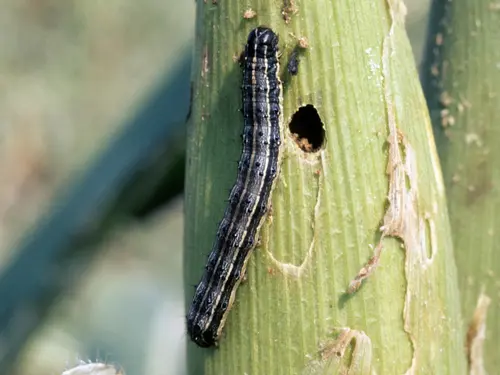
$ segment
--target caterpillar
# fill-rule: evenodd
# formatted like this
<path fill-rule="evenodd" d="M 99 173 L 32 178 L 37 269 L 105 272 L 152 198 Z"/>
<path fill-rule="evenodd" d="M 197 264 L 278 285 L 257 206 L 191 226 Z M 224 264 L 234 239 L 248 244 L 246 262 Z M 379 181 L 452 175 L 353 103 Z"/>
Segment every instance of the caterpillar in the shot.
<path fill-rule="evenodd" d="M 281 137 L 280 128 L 282 110 L 281 105 L 281 82 L 279 78 L 278 37 L 270 28 L 260 26 L 250 32 L 244 52 L 242 94 L 244 127 L 243 132 L 243 149 L 238 165 L 237 179 L 231 191 L 228 204 L 218 228 L 215 240 L 202 277 L 196 288 L 192 303 L 187 314 L 187 329 L 192 341 L 201 347 L 210 347 L 216 345 L 221 335 L 226 319 L 234 301 L 237 289 L 244 275 L 248 261 L 255 247 L 259 231 L 269 206 L 270 198 L 279 169 Z"/>

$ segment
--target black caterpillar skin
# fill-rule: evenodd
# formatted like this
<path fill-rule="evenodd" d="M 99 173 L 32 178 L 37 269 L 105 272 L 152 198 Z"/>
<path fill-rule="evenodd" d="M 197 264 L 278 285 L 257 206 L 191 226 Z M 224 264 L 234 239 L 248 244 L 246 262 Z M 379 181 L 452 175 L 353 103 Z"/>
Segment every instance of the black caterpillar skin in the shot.
<path fill-rule="evenodd" d="M 259 230 L 268 208 L 271 194 L 278 171 L 281 139 L 280 132 L 281 104 L 281 83 L 278 76 L 279 71 L 278 52 L 278 37 L 270 28 L 258 27 L 250 32 L 244 53 L 242 90 L 244 126 L 243 135 L 243 151 L 239 162 L 237 179 L 230 193 L 229 202 L 218 228 L 217 234 L 202 277 L 196 289 L 194 297 L 187 316 L 187 330 L 192 340 L 201 347 L 210 347 L 217 344 L 227 317 L 235 298 L 236 291 L 245 273 L 248 260 L 255 246 Z"/>

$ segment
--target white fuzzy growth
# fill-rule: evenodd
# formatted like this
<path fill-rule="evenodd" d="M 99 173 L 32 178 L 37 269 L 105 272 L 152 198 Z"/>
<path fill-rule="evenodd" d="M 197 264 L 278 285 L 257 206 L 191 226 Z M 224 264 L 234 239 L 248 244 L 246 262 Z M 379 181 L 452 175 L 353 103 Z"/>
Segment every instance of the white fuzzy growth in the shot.
<path fill-rule="evenodd" d="M 118 370 L 112 365 L 105 364 L 101 363 L 83 363 L 73 368 L 65 371 L 60 375 L 123 375 L 123 373 Z"/>

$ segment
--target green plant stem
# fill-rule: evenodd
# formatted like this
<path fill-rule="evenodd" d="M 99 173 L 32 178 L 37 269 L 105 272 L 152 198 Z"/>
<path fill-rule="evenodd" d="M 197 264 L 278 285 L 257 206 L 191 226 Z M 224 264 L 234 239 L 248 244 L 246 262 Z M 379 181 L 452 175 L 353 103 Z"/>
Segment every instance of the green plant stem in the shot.
<path fill-rule="evenodd" d="M 260 243 L 249 262 L 246 283 L 241 284 L 217 349 L 202 349 L 188 343 L 189 374 L 320 374 L 324 373 L 377 374 L 464 374 L 466 369 L 457 282 L 443 185 L 429 119 L 404 26 L 404 5 L 398 1 L 285 1 L 288 24 L 284 19 L 281 4 L 275 1 L 256 0 L 246 2 L 198 1 L 192 125 L 188 132 L 186 192 L 186 286 L 199 281 L 232 185 L 236 179 L 236 165 L 241 149 L 241 70 L 236 61 L 243 48 L 250 30 L 259 25 L 271 26 L 280 36 L 283 66 L 300 37 L 308 38 L 308 47 L 301 53 L 298 76 L 284 75 L 282 167 L 272 198 L 272 209 L 261 230 Z M 316 107 L 326 132 L 326 142 L 318 153 L 303 153 L 287 127 L 295 111 L 306 103 Z M 246 20 L 242 14 L 251 7 L 257 16 Z M 186 303 L 190 304 L 194 289 L 187 287 Z"/>
<path fill-rule="evenodd" d="M 498 189 L 500 182 L 500 111 L 500 2 L 485 0 L 474 1 L 456 0 L 452 2 L 436 1 L 432 4 L 438 28 L 430 30 L 427 55 L 422 74 L 429 106 L 433 116 L 433 123 L 447 191 L 449 210 L 459 276 L 459 283 L 462 294 L 462 313 L 467 322 L 472 320 L 480 294 L 484 293 L 492 299 L 487 315 L 486 326 L 486 339 L 484 343 L 484 358 L 470 358 L 471 363 L 484 360 L 485 368 L 488 373 L 496 373 L 500 365 L 498 350 L 500 343 L 500 328 L 498 296 L 500 283 L 500 232 L 497 219 L 500 212 L 500 197 Z M 471 326 L 478 325 L 475 319 Z"/>

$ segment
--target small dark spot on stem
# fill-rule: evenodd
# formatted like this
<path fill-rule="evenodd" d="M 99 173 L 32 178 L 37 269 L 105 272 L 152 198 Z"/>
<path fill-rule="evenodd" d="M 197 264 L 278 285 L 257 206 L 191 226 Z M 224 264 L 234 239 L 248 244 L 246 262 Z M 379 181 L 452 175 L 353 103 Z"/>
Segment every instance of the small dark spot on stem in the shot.
<path fill-rule="evenodd" d="M 289 61 L 287 67 L 287 69 L 290 75 L 297 75 L 298 73 L 298 66 L 300 61 L 298 57 L 298 50 L 299 49 L 295 48 L 290 55 Z"/>

